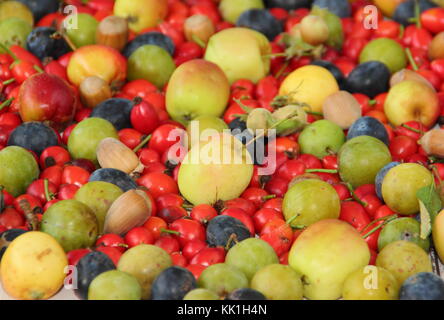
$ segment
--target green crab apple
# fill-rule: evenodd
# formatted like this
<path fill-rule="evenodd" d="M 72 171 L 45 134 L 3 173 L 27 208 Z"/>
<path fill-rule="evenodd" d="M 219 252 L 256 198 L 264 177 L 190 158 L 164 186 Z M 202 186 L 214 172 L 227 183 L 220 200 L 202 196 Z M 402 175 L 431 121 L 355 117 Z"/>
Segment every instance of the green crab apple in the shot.
<path fill-rule="evenodd" d="M 392 39 L 386 38 L 378 38 L 368 43 L 360 53 L 359 62 L 362 63 L 370 61 L 378 61 L 385 64 L 389 68 L 392 74 L 406 67 L 407 63 L 406 55 L 403 47 L 396 41 Z"/>
<path fill-rule="evenodd" d="M 399 83 L 392 87 L 389 92 L 386 100 L 384 104 L 384 110 L 388 119 L 392 125 L 397 126 L 410 121 L 420 121 L 424 126 L 429 127 L 434 125 L 439 115 L 441 110 L 437 93 L 431 86 L 423 82 L 410 80 L 406 80 Z"/>
<path fill-rule="evenodd" d="M 289 257 L 289 265 L 302 275 L 304 286 L 304 296 L 309 299 L 318 300 L 333 299 L 337 299 L 341 297 L 344 283 L 348 276 L 353 272 L 367 265 L 370 260 L 370 252 L 367 244 L 356 229 L 347 223 L 336 219 L 326 219 L 318 222 L 308 227 L 297 239 L 290 250 Z"/>
<path fill-rule="evenodd" d="M 170 116 L 175 120 L 185 124 L 199 116 L 209 116 L 220 117 L 223 113 L 227 105 L 230 93 L 230 86 L 226 76 L 219 66 L 211 62 L 199 59 L 195 59 L 185 63 L 175 70 L 170 79 L 166 93 L 166 107 Z"/>
<path fill-rule="evenodd" d="M 242 13 L 248 10 L 253 9 L 264 9 L 264 4 L 262 0 L 222 0 L 219 5 L 219 9 L 223 18 L 230 23 L 235 24 Z"/>
<path fill-rule="evenodd" d="M 83 120 L 77 124 L 71 133 L 68 140 L 68 150 L 74 159 L 87 159 L 96 163 L 97 159 L 96 150 L 100 142 L 104 139 L 109 137 L 118 139 L 117 131 L 111 123 L 105 119 L 92 117 Z"/>
<path fill-rule="evenodd" d="M 14 146 L 10 146 L 0 150 L 0 186 L 2 186 L 15 197 L 16 197 L 24 193 L 31 182 L 39 177 L 39 168 L 35 159 L 32 154 L 22 147 Z"/>
<path fill-rule="evenodd" d="M 178 177 L 178 184 L 181 194 L 190 202 L 195 205 L 204 204 L 213 204 L 220 200 L 228 200 L 239 197 L 249 184 L 253 173 L 253 165 L 251 157 L 246 149 L 239 140 L 227 133 L 223 133 L 211 137 L 210 141 L 204 143 L 200 142 L 192 147 L 185 157 L 180 167 Z M 232 181 L 236 181 L 235 185 Z"/>
<path fill-rule="evenodd" d="M 105 219 L 108 210 L 112 204 L 123 192 L 119 187 L 111 183 L 100 181 L 95 181 L 87 183 L 80 188 L 76 193 L 74 199 L 83 203 L 92 209 L 97 218 L 99 229 L 99 233 L 102 233 Z"/>
<path fill-rule="evenodd" d="M 338 154 L 339 172 L 341 179 L 346 182 L 351 184 L 355 188 L 365 184 L 374 183 L 376 175 L 386 165 L 392 161 L 390 152 L 386 145 L 382 141 L 370 136 L 358 136 L 348 141 L 343 145 Z"/>
<path fill-rule="evenodd" d="M 389 170 L 382 182 L 382 193 L 385 203 L 394 211 L 402 215 L 410 215 L 419 212 L 419 204 L 416 195 L 417 191 L 423 187 L 430 186 L 433 182 L 433 176 L 431 172 L 423 166 L 415 163 L 403 163 Z"/>
<path fill-rule="evenodd" d="M 201 141 L 205 141 L 212 135 L 217 133 L 221 133 L 225 130 L 229 129 L 228 125 L 220 118 L 214 116 L 208 115 L 201 115 L 189 122 L 186 129 L 188 136 L 188 145 L 190 149 L 196 142 Z"/>
<path fill-rule="evenodd" d="M 114 6 L 114 14 L 117 16 L 123 17 L 128 19 L 129 27 L 132 31 L 138 33 L 144 29 L 155 27 L 158 24 L 165 18 L 168 12 L 168 0 L 116 0 Z"/>
<path fill-rule="evenodd" d="M 267 38 L 262 34 L 254 30 L 246 28 L 235 27 L 223 30 L 217 33 L 210 38 L 205 53 L 205 60 L 210 61 L 218 65 L 225 73 L 229 80 L 230 84 L 240 79 L 249 79 L 255 83 L 266 76 L 270 69 L 270 61 L 271 47 Z"/>
<path fill-rule="evenodd" d="M 84 13 L 79 13 L 77 16 L 77 20 L 78 28 L 67 28 L 66 32 L 68 36 L 73 43 L 77 48 L 87 45 L 93 45 L 96 41 L 96 31 L 99 23 L 92 15 Z M 71 20 L 71 17 L 66 18 Z"/>
<path fill-rule="evenodd" d="M 330 184 L 321 180 L 313 179 L 307 179 L 295 183 L 287 192 L 284 197 L 282 210 L 287 221 L 291 221 L 291 226 L 296 227 L 303 227 L 308 226 L 322 219 L 331 219 L 338 218 L 340 213 L 340 200 L 336 191 Z"/>

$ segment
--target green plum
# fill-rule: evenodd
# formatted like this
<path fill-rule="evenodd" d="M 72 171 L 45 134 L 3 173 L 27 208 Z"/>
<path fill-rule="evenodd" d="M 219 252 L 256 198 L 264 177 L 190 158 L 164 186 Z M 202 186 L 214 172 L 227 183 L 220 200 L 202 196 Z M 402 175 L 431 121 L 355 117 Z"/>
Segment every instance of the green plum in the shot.
<path fill-rule="evenodd" d="M 373 184 L 378 173 L 383 167 L 392 161 L 390 152 L 386 145 L 381 141 L 371 136 L 358 136 L 346 142 L 340 150 L 338 154 L 339 173 L 342 180 L 350 184 L 355 188 L 365 184 Z"/>
<path fill-rule="evenodd" d="M 308 226 L 320 220 L 327 219 L 335 219 L 339 217 L 340 211 L 340 200 L 338 195 L 334 188 L 329 184 L 321 180 L 313 179 L 307 179 L 296 182 L 285 194 L 282 207 L 284 215 L 287 221 L 291 221 L 291 227 L 303 227 Z"/>
<path fill-rule="evenodd" d="M 378 61 L 385 64 L 389 69 L 393 73 L 399 71 L 407 66 L 407 60 L 406 55 L 402 46 L 396 41 L 392 39 L 386 38 L 378 38 L 368 43 L 361 52 L 359 59 L 359 62 L 362 63 L 370 61 Z"/>
<path fill-rule="evenodd" d="M 345 135 L 341 127 L 328 120 L 318 120 L 305 128 L 299 136 L 298 140 L 302 153 L 314 155 L 319 158 L 322 158 L 332 152 L 336 153 L 345 142 Z"/>
<path fill-rule="evenodd" d="M 83 120 L 77 124 L 71 133 L 68 140 L 68 149 L 71 155 L 75 159 L 83 158 L 97 163 L 96 150 L 101 140 L 109 137 L 118 139 L 117 131 L 111 123 L 105 119 L 92 117 L 94 118 L 88 118 Z"/>
<path fill-rule="evenodd" d="M 102 234 L 105 218 L 108 210 L 112 204 L 123 192 L 119 187 L 113 184 L 107 182 L 99 181 L 95 181 L 93 182 L 89 182 L 82 186 L 76 193 L 74 199 L 79 201 L 83 203 L 93 210 L 96 216 L 98 221 L 99 227 L 99 234 Z"/>
<path fill-rule="evenodd" d="M 0 151 L 0 185 L 4 187 L 11 194 L 16 197 L 25 192 L 29 184 L 39 176 L 39 168 L 35 159 L 32 154 L 22 147 L 14 146 L 9 146 Z"/>
<path fill-rule="evenodd" d="M 419 246 L 412 242 L 404 240 L 398 240 L 400 241 L 393 242 L 384 247 L 384 248 L 379 254 L 376 260 L 376 266 L 384 268 L 394 275 L 400 285 L 409 277 L 420 272 L 432 272 L 432 264 L 429 255 Z"/>
<path fill-rule="evenodd" d="M 260 239 L 254 238 L 249 238 L 238 243 L 229 250 L 226 256 L 225 263 L 236 267 L 244 273 L 247 277 L 250 280 L 258 270 L 270 264 L 274 264 L 279 262 L 279 259 L 274 250 L 268 243 Z"/>
<path fill-rule="evenodd" d="M 143 45 L 132 53 L 128 60 L 128 80 L 144 79 L 154 84 L 160 89 L 168 82 L 175 69 L 175 64 L 172 58 L 166 50 L 156 45 Z"/>
<path fill-rule="evenodd" d="M 213 291 L 206 289 L 199 288 L 190 291 L 186 294 L 183 300 L 219 300 L 219 296 L 215 293 Z"/>
<path fill-rule="evenodd" d="M 344 300 L 398 300 L 400 286 L 398 282 L 391 272 L 383 268 L 370 265 L 359 269 L 349 275 L 346 279 L 343 286 L 342 295 Z"/>
<path fill-rule="evenodd" d="M 271 264 L 259 270 L 254 276 L 251 281 L 251 288 L 259 291 L 269 300 L 301 300 L 303 297 L 303 285 L 301 279 L 301 277 L 294 269 L 287 265 L 277 264 Z"/>
<path fill-rule="evenodd" d="M 233 24 L 235 24 L 242 13 L 248 10 L 253 9 L 264 9 L 264 4 L 262 0 L 223 0 L 220 2 L 219 9 L 221 14 L 224 19 L 225 20 Z"/>
<path fill-rule="evenodd" d="M 163 270 L 173 265 L 170 255 L 166 251 L 159 247 L 153 245 L 141 244 L 127 250 L 121 257 L 116 268 L 119 270 L 133 275 L 138 281 L 142 289 L 142 299 L 146 300 L 151 297 L 151 287 L 154 280 Z"/>
<path fill-rule="evenodd" d="M 81 47 L 83 46 L 95 44 L 96 40 L 96 31 L 99 23 L 92 15 L 84 13 L 78 13 L 77 18 L 78 28 L 68 28 L 66 32 L 69 38 L 73 43 L 77 47 Z"/>
<path fill-rule="evenodd" d="M 198 280 L 199 287 L 207 289 L 212 291 L 222 297 L 226 296 L 233 291 L 237 289 L 243 288 L 247 288 L 249 283 L 248 279 L 244 273 L 236 267 L 229 265 L 225 263 L 221 263 L 217 264 L 214 264 L 206 268 L 201 274 Z"/>
<path fill-rule="evenodd" d="M 416 195 L 417 191 L 423 187 L 430 186 L 433 182 L 433 176 L 431 172 L 423 166 L 415 163 L 404 163 L 390 169 L 384 178 L 382 184 L 382 194 L 385 202 L 394 212 L 404 215 L 410 215 L 419 212 L 419 204 Z"/>
<path fill-rule="evenodd" d="M 428 238 L 423 240 L 420 236 L 420 223 L 416 220 L 412 218 L 406 217 L 402 217 L 389 222 L 383 228 L 378 238 L 378 248 L 380 252 L 387 244 L 400 240 L 410 241 L 416 244 L 428 252 L 430 247 L 430 241 Z"/>
<path fill-rule="evenodd" d="M 19 18 L 12 17 L 4 20 L 0 22 L 0 44 L 1 44 L 8 48 L 13 45 L 18 45 L 25 48 L 27 37 L 32 31 L 32 26 L 27 22 Z M 0 53 L 5 53 L 4 49 L 0 48 Z"/>
<path fill-rule="evenodd" d="M 138 280 L 133 276 L 127 273 L 117 270 L 111 270 L 99 274 L 91 283 L 88 290 L 88 300 L 141 300 L 142 291 Z"/>
<path fill-rule="evenodd" d="M 50 235 L 57 240 L 66 252 L 77 249 L 90 247 L 95 243 L 98 233 L 98 227 L 97 218 L 89 207 L 77 200 L 62 200 L 49 207 L 43 216 L 40 230 Z"/>

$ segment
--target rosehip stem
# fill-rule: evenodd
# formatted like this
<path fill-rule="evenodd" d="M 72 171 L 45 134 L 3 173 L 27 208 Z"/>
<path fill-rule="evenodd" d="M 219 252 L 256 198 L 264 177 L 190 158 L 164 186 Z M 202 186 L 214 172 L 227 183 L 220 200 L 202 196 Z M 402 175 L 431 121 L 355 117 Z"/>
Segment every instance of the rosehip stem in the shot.
<path fill-rule="evenodd" d="M 33 67 L 36 71 L 40 73 L 44 73 L 44 70 L 42 69 L 37 65 L 33 65 Z"/>
<path fill-rule="evenodd" d="M 338 172 L 338 170 L 332 169 L 308 169 L 307 168 L 306 173 L 326 173 L 337 174 Z"/>
<path fill-rule="evenodd" d="M 379 221 L 383 220 L 385 221 L 381 224 L 377 226 L 362 236 L 362 238 L 366 239 L 368 237 L 378 230 L 380 229 L 391 221 L 397 218 L 397 216 L 396 214 L 388 216 L 384 217 L 383 217 L 373 221 L 364 228 L 363 230 L 367 229 L 370 226 Z"/>
<path fill-rule="evenodd" d="M 272 195 L 267 195 L 262 197 L 262 198 L 264 201 L 276 198 L 276 195 L 274 194 L 270 194 Z"/>
<path fill-rule="evenodd" d="M 178 235 L 179 237 L 180 233 L 180 232 L 172 230 L 162 228 L 160 229 L 161 233 L 164 233 Z"/>
<path fill-rule="evenodd" d="M 354 191 L 352 185 L 349 183 L 346 184 L 346 185 L 348 189 L 354 200 L 360 204 L 364 207 L 368 206 L 366 205 L 368 204 L 364 202 L 360 199 L 359 198 Z"/>
<path fill-rule="evenodd" d="M 133 152 L 137 152 L 141 149 L 148 143 L 152 136 L 151 134 L 147 136 L 140 142 L 140 144 L 136 146 L 133 150 Z"/>
<path fill-rule="evenodd" d="M 408 58 L 409 62 L 411 65 L 414 71 L 418 71 L 419 69 L 419 68 L 416 62 L 413 57 L 410 49 L 408 48 L 406 48 L 405 51 Z"/>
<path fill-rule="evenodd" d="M 305 111 L 307 114 L 315 116 L 321 116 L 322 118 L 323 114 L 323 113 L 312 111 Z"/>
<path fill-rule="evenodd" d="M 289 220 L 285 223 L 291 227 L 291 223 L 298 217 L 301 215 L 299 214 L 297 214 L 295 215 L 289 219 Z"/>
<path fill-rule="evenodd" d="M 402 124 L 401 127 L 405 128 L 413 132 L 420 134 L 424 134 L 424 132 L 418 129 L 412 127 L 406 124 Z"/>
<path fill-rule="evenodd" d="M 0 104 L 0 111 L 4 108 L 9 106 L 12 102 L 14 99 L 15 98 L 11 98 L 4 101 L 4 102 Z"/>
<path fill-rule="evenodd" d="M 48 202 L 54 199 L 54 195 L 50 193 L 49 188 L 49 181 L 48 179 L 44 179 L 44 192 L 46 201 Z"/>
<path fill-rule="evenodd" d="M 15 78 L 11 78 L 11 79 L 6 80 L 1 83 L 4 85 L 8 85 L 16 81 L 16 80 Z"/>
<path fill-rule="evenodd" d="M 192 36 L 192 40 L 202 48 L 205 49 L 206 45 L 197 35 L 193 34 Z"/>

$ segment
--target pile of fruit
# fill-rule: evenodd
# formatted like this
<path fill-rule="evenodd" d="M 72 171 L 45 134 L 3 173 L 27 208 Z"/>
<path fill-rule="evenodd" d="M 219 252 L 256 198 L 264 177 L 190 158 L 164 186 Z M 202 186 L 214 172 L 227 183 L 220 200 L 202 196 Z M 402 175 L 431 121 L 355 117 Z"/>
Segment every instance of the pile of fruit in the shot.
<path fill-rule="evenodd" d="M 62 290 L 73 290 L 78 298 L 94 300 L 193 300 L 404 299 L 444 300 L 444 282 L 439 275 L 440 258 L 444 262 L 444 126 L 444 1 L 416 0 L 50 0 L 0 0 L 0 280 L 5 294 L 17 299 L 49 299 Z"/>

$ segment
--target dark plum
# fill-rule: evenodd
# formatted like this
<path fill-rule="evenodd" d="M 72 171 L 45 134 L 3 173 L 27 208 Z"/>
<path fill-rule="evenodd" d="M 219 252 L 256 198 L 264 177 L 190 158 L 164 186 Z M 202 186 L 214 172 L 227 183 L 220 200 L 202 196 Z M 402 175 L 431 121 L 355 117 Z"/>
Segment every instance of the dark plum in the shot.
<path fill-rule="evenodd" d="M 122 98 L 112 98 L 104 101 L 99 104 L 95 107 L 91 113 L 90 117 L 95 117 L 102 118 L 108 121 L 113 124 L 116 130 L 120 130 L 131 127 L 131 123 L 130 116 L 134 103 L 130 100 Z"/>
<path fill-rule="evenodd" d="M 236 301 L 245 300 L 266 300 L 266 297 L 260 292 L 254 289 L 248 288 L 240 288 L 242 289 L 237 289 L 231 292 L 226 298 L 226 300 L 238 300 Z"/>
<path fill-rule="evenodd" d="M 383 93 L 388 91 L 389 87 L 389 83 L 391 75 L 390 71 L 386 65 L 378 61 L 370 61 L 361 64 L 355 67 L 350 74 L 347 79 L 347 89 L 352 93 L 361 93 L 373 98 L 379 94 Z"/>
<path fill-rule="evenodd" d="M 58 139 L 57 135 L 53 129 L 43 123 L 39 122 L 25 122 L 20 125 L 13 130 L 9 137 L 7 145 L 10 146 L 19 146 L 32 151 L 39 155 L 48 147 L 58 145 Z"/>
<path fill-rule="evenodd" d="M 27 232 L 26 230 L 20 229 L 10 229 L 5 231 L 0 234 L 0 262 L 2 258 L 2 257 L 10 243 L 16 238 L 21 235 Z"/>
<path fill-rule="evenodd" d="M 59 9 L 61 2 L 58 0 L 16 0 L 28 6 L 28 7 L 31 11 L 33 13 L 34 17 L 36 23 L 47 14 L 55 12 Z"/>
<path fill-rule="evenodd" d="M 132 189 L 137 189 L 137 184 L 129 175 L 122 171 L 117 169 L 111 168 L 101 168 L 93 172 L 89 178 L 89 182 L 95 181 L 99 181 L 108 182 L 113 184 L 121 188 L 125 192 Z"/>
<path fill-rule="evenodd" d="M 397 6 L 392 18 L 397 22 L 405 26 L 415 23 L 409 20 L 415 17 L 415 4 L 416 0 L 408 0 L 401 3 Z M 419 9 L 420 13 L 432 8 L 437 7 L 436 3 L 426 0 L 419 0 Z"/>
<path fill-rule="evenodd" d="M 247 145 L 247 149 L 254 162 L 255 165 L 260 165 L 264 164 L 265 160 L 265 154 L 266 146 L 268 143 L 268 138 L 263 136 L 258 138 L 252 143 L 248 144 L 250 141 L 254 139 L 253 135 L 247 128 L 245 121 L 241 120 L 239 117 L 230 122 L 229 127 L 233 136 L 234 136 L 245 145 Z"/>
<path fill-rule="evenodd" d="M 132 53 L 142 46 L 147 45 L 155 45 L 160 47 L 164 49 L 173 57 L 175 51 L 175 47 L 174 43 L 171 38 L 159 32 L 149 32 L 141 34 L 136 37 L 130 42 L 129 42 L 123 50 L 123 54 L 128 58 L 130 57 Z"/>
<path fill-rule="evenodd" d="M 400 292 L 400 300 L 444 300 L 444 281 L 438 276 L 430 272 L 421 272 L 411 276 L 405 280 L 401 287 Z"/>
<path fill-rule="evenodd" d="M 321 8 L 325 8 L 329 10 L 330 12 L 335 14 L 341 18 L 349 17 L 351 14 L 351 7 L 349 1 L 350 0 L 316 0 L 313 2 L 313 6 L 317 6 Z"/>
<path fill-rule="evenodd" d="M 344 75 L 340 69 L 337 66 L 330 62 L 325 60 L 315 60 L 310 64 L 323 67 L 330 71 L 333 75 L 338 83 L 341 89 L 345 89 L 346 87 L 346 79 Z"/>
<path fill-rule="evenodd" d="M 176 266 L 172 266 L 164 270 L 157 276 L 152 285 L 151 292 L 151 300 L 183 300 L 184 296 L 190 291 L 197 288 L 197 283 L 195 278 L 193 274 L 188 270 L 184 268 Z"/>
<path fill-rule="evenodd" d="M 311 0 L 264 0 L 265 4 L 267 8 L 282 8 L 288 10 L 292 10 L 302 8 L 310 8 L 311 5 L 313 1 Z"/>
<path fill-rule="evenodd" d="M 226 247 L 230 248 L 236 244 L 236 242 L 239 242 L 250 237 L 250 233 L 247 227 L 239 220 L 229 216 L 220 215 L 214 218 L 208 223 L 206 232 L 208 244 L 213 247 Z"/>
<path fill-rule="evenodd" d="M 385 166 L 380 170 L 376 176 L 375 181 L 375 187 L 377 196 L 382 200 L 383 200 L 382 191 L 382 183 L 384 178 L 388 172 L 389 170 L 398 165 L 402 163 L 399 162 L 391 162 Z"/>
<path fill-rule="evenodd" d="M 246 27 L 257 31 L 263 34 L 271 41 L 278 35 L 283 31 L 282 25 L 268 10 L 262 9 L 252 9 L 246 11 L 241 14 L 236 23 L 237 27 Z"/>
<path fill-rule="evenodd" d="M 45 27 L 37 27 L 28 35 L 27 40 L 27 49 L 41 60 L 48 58 L 52 58 L 57 59 L 71 50 L 63 37 L 53 28 Z"/>
<path fill-rule="evenodd" d="M 116 267 L 111 259 L 104 253 L 98 251 L 94 251 L 87 254 L 79 260 L 76 266 L 77 268 L 77 288 L 73 290 L 77 297 L 81 299 L 86 300 L 87 299 L 88 291 L 90 285 L 93 280 L 100 274 L 107 271 L 116 269 Z"/>
<path fill-rule="evenodd" d="M 364 116 L 355 121 L 349 129 L 347 136 L 347 140 L 349 140 L 356 137 L 365 135 L 375 137 L 383 142 L 387 145 L 389 145 L 389 137 L 386 129 L 380 121 L 375 118 L 367 116 Z"/>

